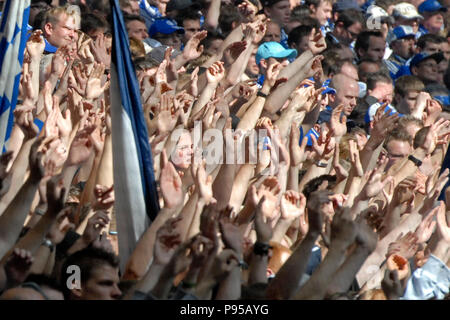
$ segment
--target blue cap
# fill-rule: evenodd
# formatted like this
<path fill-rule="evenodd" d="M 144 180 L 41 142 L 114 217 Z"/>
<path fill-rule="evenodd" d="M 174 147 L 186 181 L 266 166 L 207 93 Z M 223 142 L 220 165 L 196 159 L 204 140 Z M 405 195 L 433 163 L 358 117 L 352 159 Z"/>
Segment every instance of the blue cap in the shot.
<path fill-rule="evenodd" d="M 410 68 L 417 65 L 425 60 L 429 59 L 433 59 L 438 63 L 445 59 L 443 53 L 441 52 L 436 53 L 432 54 L 425 53 L 424 51 L 413 56 L 410 63 Z"/>
<path fill-rule="evenodd" d="M 335 95 L 336 94 L 336 90 L 333 88 L 329 86 L 331 79 L 326 79 L 322 85 L 323 88 L 325 88 L 324 92 L 323 90 L 322 93 L 323 95 L 327 94 L 331 94 Z"/>
<path fill-rule="evenodd" d="M 443 96 L 445 95 L 437 95 L 432 97 L 434 98 L 434 99 L 442 103 L 443 106 L 450 106 L 450 97 L 449 95 Z"/>
<path fill-rule="evenodd" d="M 419 13 L 430 12 L 435 12 L 439 11 L 446 12 L 447 10 L 447 8 L 443 6 L 436 0 L 427 0 L 425 1 L 419 5 L 418 9 Z"/>
<path fill-rule="evenodd" d="M 415 37 L 415 33 L 412 27 L 410 26 L 400 25 L 389 31 L 387 38 L 387 42 L 390 44 L 394 41 L 405 38 L 410 37 L 416 38 Z"/>
<path fill-rule="evenodd" d="M 276 42 L 266 42 L 262 44 L 258 47 L 258 48 L 255 59 L 256 59 L 256 63 L 259 65 L 261 59 L 276 58 L 295 58 L 297 55 L 297 50 L 295 49 L 285 49 L 280 43 Z"/>
<path fill-rule="evenodd" d="M 174 20 L 169 19 L 165 18 L 160 18 L 162 19 L 156 19 L 152 24 L 149 30 L 149 35 L 151 38 L 154 34 L 158 33 L 167 34 L 171 34 L 175 32 L 182 34 L 185 32 L 183 28 L 178 26 Z"/>
<path fill-rule="evenodd" d="M 363 9 L 359 6 L 357 1 L 355 0 L 339 0 L 333 4 L 333 10 L 337 12 L 339 12 L 350 9 L 354 9 L 359 11 L 363 11 Z"/>
<path fill-rule="evenodd" d="M 369 122 L 373 121 L 375 115 L 377 111 L 382 105 L 382 104 L 378 102 L 370 106 L 366 113 L 364 118 L 366 123 L 371 123 Z M 388 113 L 389 116 L 396 114 L 398 114 L 400 118 L 401 117 L 404 115 L 399 113 L 390 105 L 387 105 L 385 108 L 384 113 Z"/>

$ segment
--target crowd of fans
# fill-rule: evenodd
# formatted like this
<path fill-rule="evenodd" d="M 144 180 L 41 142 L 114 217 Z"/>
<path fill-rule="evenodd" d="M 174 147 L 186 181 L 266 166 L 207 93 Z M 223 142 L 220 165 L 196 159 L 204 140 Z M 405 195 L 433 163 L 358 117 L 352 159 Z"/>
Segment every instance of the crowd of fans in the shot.
<path fill-rule="evenodd" d="M 0 156 L 0 299 L 36 300 L 57 299 L 211 300 L 288 299 L 448 299 L 450 286 L 450 203 L 448 146 L 450 139 L 450 48 L 448 0 L 262 0 L 119 0 L 128 34 L 151 148 L 161 210 L 145 231 L 127 261 L 120 261 L 116 220 L 114 189 L 110 81 L 112 26 L 110 0 L 73 1 L 31 0 L 29 30 L 14 126 L 5 152 Z"/>

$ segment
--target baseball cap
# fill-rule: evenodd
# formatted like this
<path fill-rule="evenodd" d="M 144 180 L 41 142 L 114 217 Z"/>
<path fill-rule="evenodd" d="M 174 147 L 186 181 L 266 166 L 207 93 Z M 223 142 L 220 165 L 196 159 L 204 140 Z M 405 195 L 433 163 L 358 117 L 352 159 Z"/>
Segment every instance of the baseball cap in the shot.
<path fill-rule="evenodd" d="M 328 79 L 323 82 L 322 87 L 325 88 L 322 92 L 323 95 L 327 94 L 331 94 L 335 95 L 336 94 L 336 90 L 330 86 L 331 79 Z"/>
<path fill-rule="evenodd" d="M 258 64 L 259 65 L 261 59 L 267 59 L 271 57 L 274 58 L 295 58 L 297 55 L 297 50 L 295 49 L 285 49 L 280 43 L 276 42 L 265 42 L 259 46 L 255 57 L 257 65 Z"/>
<path fill-rule="evenodd" d="M 409 37 L 415 37 L 415 33 L 412 27 L 411 26 L 407 26 L 401 25 L 402 26 L 398 26 L 393 29 L 389 31 L 387 38 L 387 42 L 390 44 L 395 41 L 401 39 Z"/>
<path fill-rule="evenodd" d="M 152 49 L 147 55 L 147 58 L 152 61 L 158 65 L 162 63 L 164 59 L 165 54 L 166 50 L 170 47 L 163 45 L 162 45 Z M 173 49 L 171 53 L 171 59 L 173 59 L 177 57 L 177 56 L 182 53 L 178 50 Z"/>
<path fill-rule="evenodd" d="M 350 9 L 355 9 L 359 11 L 363 11 L 361 7 L 358 5 L 357 1 L 353 0 L 339 0 L 333 4 L 333 10 L 337 12 L 339 12 Z"/>
<path fill-rule="evenodd" d="M 382 103 L 378 102 L 370 106 L 364 118 L 366 123 L 369 123 L 373 121 L 378 109 L 383 105 Z M 401 116 L 402 118 L 403 114 L 398 113 L 394 107 L 390 105 L 387 105 L 385 108 L 384 113 L 388 113 L 389 116 L 396 114 L 398 114 L 400 118 Z"/>
<path fill-rule="evenodd" d="M 390 17 L 388 13 L 382 8 L 378 6 L 374 5 L 372 5 L 368 7 L 366 13 L 366 19 L 380 19 L 381 22 L 386 21 L 392 23 L 394 22 L 392 17 Z"/>
<path fill-rule="evenodd" d="M 420 15 L 417 10 L 415 6 L 409 3 L 405 2 L 401 2 L 394 6 L 393 15 L 395 17 L 399 17 L 407 19 L 423 19 L 423 16 Z"/>
<path fill-rule="evenodd" d="M 159 18 L 161 19 L 156 19 L 152 24 L 149 30 L 149 35 L 150 37 L 157 33 L 167 34 L 171 34 L 175 32 L 182 34 L 185 32 L 183 28 L 178 26 L 175 21 L 165 18 Z"/>
<path fill-rule="evenodd" d="M 417 65 L 425 60 L 429 59 L 433 59 L 438 63 L 445 59 L 443 53 L 441 52 L 436 53 L 432 54 L 427 54 L 429 53 L 422 52 L 422 53 L 415 54 L 411 60 L 410 64 L 410 68 Z"/>
<path fill-rule="evenodd" d="M 437 0 L 427 0 L 425 1 L 419 5 L 418 9 L 419 13 L 428 12 L 434 12 L 439 11 L 446 12 L 447 10 L 447 8 L 442 6 Z"/>

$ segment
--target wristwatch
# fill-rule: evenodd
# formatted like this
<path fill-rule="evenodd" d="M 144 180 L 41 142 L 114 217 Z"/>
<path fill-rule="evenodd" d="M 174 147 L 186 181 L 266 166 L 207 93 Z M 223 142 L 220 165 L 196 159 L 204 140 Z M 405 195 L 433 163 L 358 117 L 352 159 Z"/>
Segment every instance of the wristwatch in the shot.
<path fill-rule="evenodd" d="M 408 159 L 411 161 L 418 167 L 420 167 L 422 165 L 422 161 L 418 159 L 411 155 L 410 156 L 409 154 Z"/>
<path fill-rule="evenodd" d="M 263 93 L 260 91 L 258 91 L 257 94 L 258 98 L 259 97 L 267 98 L 268 95 Z"/>
<path fill-rule="evenodd" d="M 42 245 L 48 247 L 52 253 L 54 250 L 55 246 L 52 241 L 46 238 L 45 238 L 43 242 L 42 241 Z"/>

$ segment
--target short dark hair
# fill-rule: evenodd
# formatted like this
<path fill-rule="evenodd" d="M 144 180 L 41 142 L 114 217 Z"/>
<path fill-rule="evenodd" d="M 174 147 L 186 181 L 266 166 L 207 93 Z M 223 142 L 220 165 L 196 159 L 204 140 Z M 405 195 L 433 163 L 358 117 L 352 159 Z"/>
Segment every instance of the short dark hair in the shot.
<path fill-rule="evenodd" d="M 361 49 L 365 51 L 367 51 L 369 47 L 370 41 L 370 37 L 379 37 L 383 38 L 383 34 L 379 31 L 373 30 L 365 30 L 367 31 L 362 31 L 358 36 L 355 45 L 354 50 L 359 57 L 358 51 Z"/>
<path fill-rule="evenodd" d="M 348 9 L 339 13 L 339 16 L 335 24 L 342 22 L 344 26 L 344 28 L 347 28 L 356 23 L 361 23 L 359 24 L 364 25 L 364 18 L 362 14 L 358 10 L 354 9 Z"/>
<path fill-rule="evenodd" d="M 431 127 L 432 126 L 428 126 L 422 128 L 418 131 L 416 133 L 413 144 L 414 149 L 416 149 L 421 146 L 424 142 L 427 135 Z"/>
<path fill-rule="evenodd" d="M 180 13 L 176 16 L 174 20 L 176 21 L 179 26 L 183 26 L 183 21 L 188 20 L 199 20 L 201 19 L 201 15 L 198 10 L 193 9 L 191 8 L 187 8 L 187 9 L 180 11 Z"/>
<path fill-rule="evenodd" d="M 119 266 L 119 260 L 117 256 L 113 253 L 105 250 L 93 247 L 88 247 L 88 248 L 78 251 L 68 257 L 64 263 L 61 272 L 60 282 L 62 285 L 64 297 L 67 299 L 70 295 L 70 289 L 66 285 L 67 279 L 71 276 L 67 272 L 69 266 L 74 265 L 78 266 L 80 268 L 81 284 L 86 283 L 91 277 L 93 270 L 99 266 L 106 265 L 116 268 Z"/>
<path fill-rule="evenodd" d="M 288 35 L 288 44 L 291 48 L 294 45 L 298 45 L 305 36 L 309 37 L 313 28 L 311 26 L 305 25 L 301 25 L 291 30 Z"/>
<path fill-rule="evenodd" d="M 46 287 L 50 288 L 54 290 L 61 291 L 62 293 L 62 289 L 60 285 L 55 279 L 50 277 L 43 274 L 32 274 L 28 275 L 24 282 L 24 283 L 28 282 L 32 282 L 35 283 L 41 287 Z"/>
<path fill-rule="evenodd" d="M 319 187 L 323 182 L 328 181 L 328 184 L 327 189 L 330 190 L 333 188 L 336 183 L 337 178 L 336 175 L 330 175 L 327 174 L 314 178 L 306 183 L 303 190 L 303 194 L 304 194 L 307 200 L 309 200 L 309 198 L 310 194 L 318 190 Z"/>
<path fill-rule="evenodd" d="M 412 138 L 406 130 L 402 127 L 398 127 L 391 131 L 390 131 L 385 140 L 384 144 L 384 148 L 386 149 L 388 144 L 392 141 L 396 140 L 410 143 Z"/>
<path fill-rule="evenodd" d="M 400 77 L 395 81 L 395 85 L 394 94 L 398 94 L 402 97 L 406 96 L 409 91 L 422 91 L 426 88 L 425 87 L 424 83 L 417 76 L 409 75 L 405 75 Z"/>
<path fill-rule="evenodd" d="M 429 33 L 427 34 L 425 34 L 420 37 L 417 42 L 417 47 L 418 47 L 423 50 L 429 42 L 436 44 L 439 44 L 446 41 L 446 39 L 438 35 Z"/>
<path fill-rule="evenodd" d="M 304 1 L 305 5 L 309 6 L 311 5 L 315 7 L 316 8 L 320 6 L 321 2 L 327 2 L 331 3 L 334 1 L 330 0 L 306 0 Z"/>
<path fill-rule="evenodd" d="M 125 24 L 126 25 L 131 22 L 136 20 L 141 22 L 145 23 L 144 17 L 143 19 L 140 15 L 126 14 L 124 14 L 123 16 Z"/>
<path fill-rule="evenodd" d="M 105 29 L 109 32 L 109 25 L 107 21 L 102 17 L 96 14 L 92 13 L 85 13 L 81 15 L 81 22 L 80 27 L 81 31 L 82 31 L 87 34 L 92 31 L 99 29 Z"/>
<path fill-rule="evenodd" d="M 305 18 L 310 17 L 311 13 L 310 7 L 305 4 L 303 4 L 295 7 L 291 10 L 291 19 L 300 21 L 300 22 Z"/>
<path fill-rule="evenodd" d="M 235 22 L 239 25 L 241 23 L 243 19 L 240 13 L 237 8 L 233 5 L 222 5 L 220 14 L 219 19 L 219 25 L 222 32 L 226 37 L 233 29 L 232 26 L 233 22 Z"/>
<path fill-rule="evenodd" d="M 367 82 L 367 89 L 369 90 L 373 90 L 379 82 L 384 83 L 392 84 L 392 79 L 387 75 L 383 72 L 380 71 L 378 72 L 373 73 L 368 77 Z"/>

